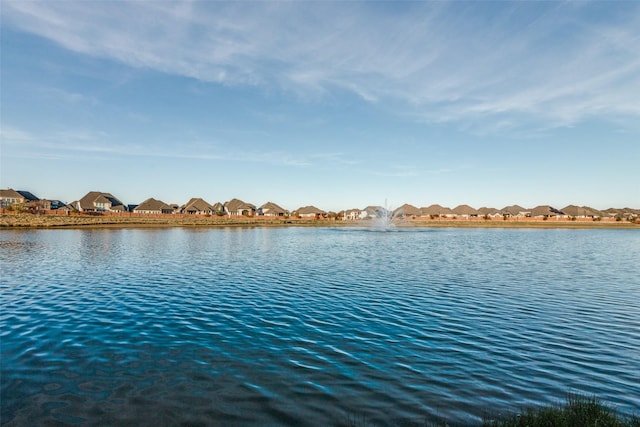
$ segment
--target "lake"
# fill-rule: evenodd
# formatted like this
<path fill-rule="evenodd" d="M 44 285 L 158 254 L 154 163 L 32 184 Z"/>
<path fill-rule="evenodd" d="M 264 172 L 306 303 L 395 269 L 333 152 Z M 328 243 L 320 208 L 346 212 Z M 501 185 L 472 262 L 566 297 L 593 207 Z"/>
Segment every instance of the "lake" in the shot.
<path fill-rule="evenodd" d="M 484 414 L 562 402 L 568 393 L 594 394 L 624 414 L 640 412 L 640 234 L 637 230 L 571 229 L 397 229 L 386 232 L 353 228 L 217 228 L 0 230 L 1 421 L 10 425 L 76 424 L 81 425 L 343 425 L 358 420 L 382 426 L 442 419 L 462 423 L 477 423 Z"/>

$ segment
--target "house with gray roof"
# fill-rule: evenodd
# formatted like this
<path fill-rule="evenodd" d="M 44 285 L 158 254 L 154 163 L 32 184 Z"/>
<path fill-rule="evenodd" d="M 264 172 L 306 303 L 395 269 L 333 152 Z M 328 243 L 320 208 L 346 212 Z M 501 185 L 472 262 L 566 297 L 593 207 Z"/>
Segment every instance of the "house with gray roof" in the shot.
<path fill-rule="evenodd" d="M 221 202 L 217 202 L 212 205 L 212 206 L 216 215 L 221 216 L 225 214 L 225 211 L 224 206 Z"/>
<path fill-rule="evenodd" d="M 393 217 L 416 217 L 422 215 L 421 210 L 416 207 L 412 205 L 406 203 L 401 206 L 393 211 Z"/>
<path fill-rule="evenodd" d="M 226 213 L 230 216 L 254 216 L 256 212 L 256 206 L 238 199 L 234 198 L 224 204 L 224 209 Z"/>
<path fill-rule="evenodd" d="M 170 214 L 174 213 L 174 209 L 169 205 L 159 200 L 152 198 L 148 198 L 133 209 L 133 212 L 137 213 L 148 214 Z"/>
<path fill-rule="evenodd" d="M 26 202 L 36 202 L 40 200 L 39 198 L 32 193 L 28 191 L 21 190 L 17 190 L 18 193 L 22 195 L 25 199 Z"/>
<path fill-rule="evenodd" d="M 322 217 L 326 216 L 326 212 L 314 206 L 306 206 L 298 208 L 295 212 L 299 217 L 308 219 L 311 218 L 318 219 Z"/>
<path fill-rule="evenodd" d="M 434 204 L 420 209 L 422 216 L 430 216 L 451 217 L 455 215 L 453 211 L 449 207 L 444 207 L 438 204 Z"/>
<path fill-rule="evenodd" d="M 363 209 L 361 212 L 362 219 L 371 218 L 376 219 L 374 218 L 379 218 L 383 217 L 387 215 L 387 209 L 381 206 L 376 206 L 370 205 Z"/>
<path fill-rule="evenodd" d="M 211 215 L 215 213 L 213 206 L 212 206 L 202 198 L 191 198 L 187 203 L 180 208 L 180 212 L 185 214 L 198 215 Z"/>
<path fill-rule="evenodd" d="M 452 209 L 453 213 L 458 216 L 465 217 L 463 218 L 468 218 L 473 216 L 477 217 L 480 213 L 475 209 L 468 205 L 464 204 L 463 205 L 459 205 Z"/>
<path fill-rule="evenodd" d="M 494 218 L 501 217 L 503 216 L 498 209 L 489 207 L 482 207 L 477 210 L 480 216 Z"/>
<path fill-rule="evenodd" d="M 261 206 L 258 210 L 258 214 L 260 215 L 272 217 L 282 217 L 288 215 L 288 212 L 283 208 L 275 203 L 271 202 L 267 202 Z"/>
<path fill-rule="evenodd" d="M 360 220 L 365 218 L 368 217 L 368 213 L 365 211 L 361 210 L 357 208 L 352 208 L 354 209 L 348 209 L 340 213 L 343 215 L 341 215 L 343 220 Z"/>
<path fill-rule="evenodd" d="M 19 205 L 25 203 L 25 199 L 23 195 L 16 191 L 12 189 L 0 190 L 0 208 L 7 208 L 10 206 Z"/>
<path fill-rule="evenodd" d="M 500 212 L 504 215 L 508 216 L 509 217 L 525 217 L 530 216 L 531 212 L 530 210 L 526 209 L 521 206 L 517 205 L 511 205 L 503 208 Z"/>
<path fill-rule="evenodd" d="M 531 217 L 538 217 L 536 218 L 545 217 L 555 217 L 564 216 L 563 212 L 548 205 L 539 205 L 531 210 Z"/>
<path fill-rule="evenodd" d="M 122 202 L 110 193 L 94 191 L 88 193 L 82 198 L 79 201 L 73 202 L 73 207 L 80 212 L 124 212 L 128 210 Z"/>
<path fill-rule="evenodd" d="M 595 209 L 590 207 L 584 206 L 569 205 L 561 209 L 566 217 L 581 218 L 600 218 L 606 216 L 606 214 Z"/>

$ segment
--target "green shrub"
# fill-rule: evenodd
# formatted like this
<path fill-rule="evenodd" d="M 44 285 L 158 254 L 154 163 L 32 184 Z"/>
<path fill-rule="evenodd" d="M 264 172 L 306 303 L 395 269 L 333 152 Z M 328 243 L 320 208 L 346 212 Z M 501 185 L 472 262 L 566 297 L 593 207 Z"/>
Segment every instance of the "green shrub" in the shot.
<path fill-rule="evenodd" d="M 500 416 L 490 419 L 485 418 L 482 426 L 493 427 L 592 427 L 640 427 L 640 419 L 634 415 L 630 417 L 618 415 L 615 410 L 611 409 L 596 398 L 573 394 L 568 396 L 565 405 L 551 406 L 536 408 L 527 408 L 522 413 Z"/>

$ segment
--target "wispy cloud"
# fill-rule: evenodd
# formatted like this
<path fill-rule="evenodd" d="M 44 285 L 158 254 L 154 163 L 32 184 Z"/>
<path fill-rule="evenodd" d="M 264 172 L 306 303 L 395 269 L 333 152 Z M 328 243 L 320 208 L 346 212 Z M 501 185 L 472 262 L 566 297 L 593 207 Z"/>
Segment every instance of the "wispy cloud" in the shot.
<path fill-rule="evenodd" d="M 45 37 L 72 51 L 160 71 L 228 85 L 252 85 L 317 98 L 336 90 L 352 92 L 368 102 L 393 106 L 400 112 L 436 122 L 480 123 L 490 120 L 514 125 L 535 120 L 559 126 L 569 125 L 593 116 L 639 118 L 640 110 L 637 95 L 640 91 L 640 2 L 480 2 L 476 3 L 414 2 L 388 3 L 364 2 L 116 2 L 96 2 L 4 1 L 2 18 L 13 26 Z"/>
<path fill-rule="evenodd" d="M 45 155 L 59 159 L 86 156 L 92 157 L 97 154 L 121 157 L 153 157 L 194 160 L 251 163 L 302 168 L 316 166 L 320 164 L 353 164 L 340 153 L 322 153 L 322 152 L 299 154 L 282 150 L 258 150 L 254 149 L 236 150 L 222 143 L 205 142 L 185 143 L 179 145 L 171 144 L 164 145 L 158 144 L 151 150 L 146 146 L 133 143 L 116 143 L 120 138 L 106 133 L 80 129 L 35 133 L 26 131 L 10 126 L 3 126 L 0 130 L 0 138 L 3 145 L 11 146 L 11 157 L 37 156 L 41 157 Z"/>

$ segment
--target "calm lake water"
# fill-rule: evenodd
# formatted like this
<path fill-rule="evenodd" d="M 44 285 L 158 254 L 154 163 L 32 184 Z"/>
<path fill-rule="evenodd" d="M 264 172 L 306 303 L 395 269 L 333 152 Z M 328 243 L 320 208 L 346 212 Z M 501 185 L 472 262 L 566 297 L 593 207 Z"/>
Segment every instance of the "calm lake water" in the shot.
<path fill-rule="evenodd" d="M 488 411 L 519 410 L 523 405 L 560 403 L 570 391 L 594 394 L 624 413 L 640 412 L 640 233 L 636 230 L 398 229 L 394 232 L 337 228 L 168 229 L 33 230 L 0 232 L 1 419 L 3 424 L 36 425 L 63 423 L 85 425 L 341 425 L 357 419 L 380 426 L 442 419 L 473 424 Z"/>

